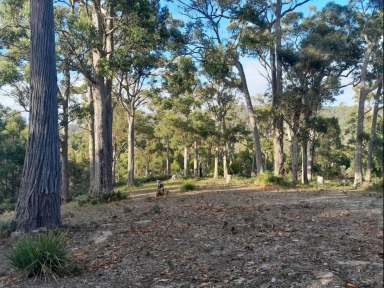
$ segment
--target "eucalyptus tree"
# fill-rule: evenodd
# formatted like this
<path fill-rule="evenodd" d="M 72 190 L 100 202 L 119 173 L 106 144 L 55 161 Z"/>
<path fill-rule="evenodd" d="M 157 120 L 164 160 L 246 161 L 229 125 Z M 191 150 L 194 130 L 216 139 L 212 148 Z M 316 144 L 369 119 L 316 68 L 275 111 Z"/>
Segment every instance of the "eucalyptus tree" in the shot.
<path fill-rule="evenodd" d="M 383 41 L 382 33 L 383 17 L 382 6 L 380 1 L 360 0 L 350 2 L 353 10 L 352 18 L 358 26 L 358 38 L 361 40 L 364 52 L 360 61 L 361 66 L 359 76 L 360 88 L 359 95 L 357 121 L 357 125 L 355 142 L 354 165 L 354 186 L 357 187 L 363 182 L 362 167 L 362 149 L 364 126 L 365 104 L 367 95 L 372 88 L 368 85 L 372 77 L 370 74 L 371 67 L 374 69 L 376 65 L 372 65 L 375 58 L 373 56 L 378 54 L 378 50 L 382 49 Z M 379 70 L 375 86 L 377 86 L 383 80 L 382 66 L 380 72 Z"/>
<path fill-rule="evenodd" d="M 174 62 L 170 63 L 168 68 L 163 76 L 163 87 L 168 95 L 164 95 L 165 99 L 164 104 L 174 111 L 177 117 L 177 121 L 175 123 L 176 131 L 179 136 L 179 141 L 184 147 L 184 176 L 189 176 L 189 146 L 191 145 L 190 140 L 193 130 L 189 121 L 189 117 L 198 104 L 196 100 L 195 93 L 199 83 L 199 80 L 197 76 L 197 69 L 191 57 L 186 56 L 176 57 Z"/>
<path fill-rule="evenodd" d="M 29 134 L 26 154 L 21 184 L 15 217 L 18 229 L 28 231 L 42 227 L 57 228 L 61 223 L 60 202 L 60 168 L 58 122 L 56 61 L 55 56 L 54 21 L 53 0 L 48 0 L 42 1 L 31 1 L 30 12 L 31 42 L 30 65 L 31 97 L 30 101 Z"/>
<path fill-rule="evenodd" d="M 227 56 L 225 50 L 221 46 L 207 50 L 205 51 L 203 64 L 204 74 L 206 77 L 206 83 L 203 83 L 199 93 L 203 103 L 207 106 L 209 111 L 213 114 L 217 124 L 216 123 L 218 133 L 217 146 L 215 149 L 215 155 L 214 178 L 218 178 L 218 159 L 219 149 L 221 145 L 223 160 L 223 169 L 224 177 L 226 178 L 228 174 L 228 150 L 229 150 L 227 138 L 227 115 L 229 111 L 233 106 L 235 99 L 235 90 L 238 86 L 237 80 L 234 74 L 231 70 L 231 66 L 226 62 Z"/>
<path fill-rule="evenodd" d="M 282 61 L 282 55 L 287 37 L 287 28 L 289 32 L 290 22 L 295 21 L 299 14 L 295 12 L 296 9 L 310 1 L 308 0 L 299 0 L 285 1 L 277 0 L 273 1 L 265 0 L 260 1 L 246 1 L 242 7 L 233 10 L 234 16 L 230 26 L 231 26 L 234 36 L 239 39 L 239 45 L 246 54 L 256 57 L 268 73 L 266 77 L 270 85 L 271 93 L 271 107 L 273 130 L 273 158 L 274 166 L 273 170 L 275 175 L 284 175 L 284 136 L 283 117 L 281 109 L 281 99 L 283 96 L 283 76 L 284 69 Z"/>
<path fill-rule="evenodd" d="M 237 1 L 228 1 L 224 2 L 213 0 L 206 0 L 202 1 L 192 0 L 179 0 L 177 1 L 183 10 L 184 15 L 190 19 L 189 26 L 191 30 L 191 43 L 189 53 L 202 62 L 205 51 L 220 46 L 227 51 L 228 61 L 232 67 L 236 68 L 240 79 L 239 87 L 244 97 L 248 113 L 250 128 L 253 136 L 254 144 L 254 151 L 256 162 L 257 173 L 263 173 L 263 165 L 259 130 L 256 116 L 243 66 L 240 59 L 241 55 L 237 36 L 231 38 L 229 33 L 225 30 L 225 26 L 228 25 L 233 18 L 232 12 L 238 8 L 240 3 Z"/>
<path fill-rule="evenodd" d="M 323 10 L 311 17 L 305 19 L 299 27 L 299 34 L 303 35 L 298 46 L 295 41 L 288 48 L 283 51 L 283 64 L 288 68 L 287 79 L 287 87 L 290 91 L 286 95 L 292 97 L 285 97 L 285 106 L 290 108 L 286 111 L 288 120 L 291 124 L 292 133 L 296 142 L 296 135 L 299 135 L 302 148 L 302 183 L 308 183 L 308 143 L 311 139 L 312 121 L 324 103 L 334 101 L 336 95 L 340 93 L 342 87 L 341 78 L 349 76 L 354 70 L 359 53 L 358 44 L 350 27 L 350 15 L 347 7 L 329 3 Z M 293 154 L 297 149 L 292 147 Z M 301 127 L 296 126 L 299 122 Z M 293 155 L 293 159 L 297 158 Z"/>
<path fill-rule="evenodd" d="M 377 90 L 374 97 L 374 101 L 372 114 L 372 118 L 370 132 L 370 136 L 368 145 L 367 158 L 367 166 L 365 180 L 370 183 L 372 177 L 373 163 L 373 153 L 374 147 L 376 143 L 377 125 L 377 120 L 379 112 L 379 109 L 383 109 L 383 107 L 379 107 L 380 103 L 380 101 L 382 105 L 383 89 L 383 80 L 379 82 Z"/>
<path fill-rule="evenodd" d="M 157 80 L 160 68 L 166 65 L 167 58 L 164 52 L 173 52 L 177 51 L 180 47 L 175 39 L 183 39 L 177 28 L 177 23 L 172 19 L 167 9 L 163 9 L 160 5 L 158 1 L 138 1 L 136 5 L 131 8 L 128 15 L 124 18 L 126 23 L 119 32 L 119 36 L 115 42 L 115 53 L 113 65 L 113 69 L 116 69 L 116 95 L 119 101 L 127 112 L 128 120 L 128 185 L 134 184 L 134 119 L 135 111 L 146 102 L 156 90 L 153 84 L 149 83 Z"/>

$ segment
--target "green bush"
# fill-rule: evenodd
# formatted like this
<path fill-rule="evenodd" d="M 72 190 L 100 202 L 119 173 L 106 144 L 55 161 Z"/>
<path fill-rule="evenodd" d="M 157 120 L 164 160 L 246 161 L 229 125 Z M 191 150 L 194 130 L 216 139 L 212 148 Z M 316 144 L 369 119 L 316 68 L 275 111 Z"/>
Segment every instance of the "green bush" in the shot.
<path fill-rule="evenodd" d="M 62 276 L 68 274 L 71 269 L 70 261 L 67 252 L 65 248 L 66 244 L 66 234 L 58 232 L 51 231 L 46 233 L 37 235 L 28 236 L 16 242 L 16 243 L 9 253 L 8 258 L 10 265 L 16 270 L 25 274 L 29 277 L 53 277 Z"/>
<path fill-rule="evenodd" d="M 280 176 L 275 176 L 269 173 L 265 173 L 261 175 L 259 175 L 257 176 L 255 182 L 253 182 L 257 185 L 276 185 L 286 187 L 290 185 L 289 181 L 284 177 Z"/>
<path fill-rule="evenodd" d="M 196 186 L 194 184 L 187 182 L 188 183 L 183 183 L 180 187 L 180 189 L 182 192 L 191 191 L 196 189 Z"/>
<path fill-rule="evenodd" d="M 83 206 L 87 204 L 91 204 L 94 205 L 102 203 L 106 203 L 124 200 L 125 199 L 127 199 L 128 195 L 119 191 L 110 193 L 106 194 L 102 194 L 100 198 L 96 198 L 88 195 L 79 195 L 76 199 L 77 202 L 79 206 Z"/>

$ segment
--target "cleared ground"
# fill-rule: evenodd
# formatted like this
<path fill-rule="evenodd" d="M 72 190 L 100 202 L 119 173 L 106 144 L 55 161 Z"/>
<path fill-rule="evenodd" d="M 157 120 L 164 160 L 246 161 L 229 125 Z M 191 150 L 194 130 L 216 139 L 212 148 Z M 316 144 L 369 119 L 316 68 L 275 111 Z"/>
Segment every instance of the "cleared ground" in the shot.
<path fill-rule="evenodd" d="M 224 188 L 220 191 L 211 189 L 182 193 L 171 193 L 167 198 L 155 199 L 149 190 L 133 193 L 128 200 L 101 205 L 78 207 L 75 202 L 64 207 L 63 220 L 69 239 L 69 248 L 75 260 L 85 269 L 80 276 L 49 281 L 31 280 L 23 281 L 11 272 L 5 262 L 5 255 L 11 244 L 12 239 L 0 240 L 0 287 L 159 287 L 253 287 L 257 288 L 278 287 L 343 287 L 383 287 L 383 199 L 367 192 L 336 191 L 278 191 L 274 189 L 258 189 L 251 187 Z"/>

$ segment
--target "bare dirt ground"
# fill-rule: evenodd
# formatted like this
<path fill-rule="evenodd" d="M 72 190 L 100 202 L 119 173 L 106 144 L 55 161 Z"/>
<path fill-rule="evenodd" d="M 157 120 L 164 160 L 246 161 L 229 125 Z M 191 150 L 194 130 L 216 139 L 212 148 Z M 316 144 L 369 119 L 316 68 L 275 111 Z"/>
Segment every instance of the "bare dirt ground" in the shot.
<path fill-rule="evenodd" d="M 363 192 L 339 191 L 316 191 L 308 192 L 286 191 L 258 191 L 253 188 L 237 188 L 218 191 L 198 191 L 186 193 L 172 193 L 166 198 L 154 199 L 151 194 L 138 194 L 126 200 L 102 205 L 79 207 L 74 203 L 64 206 L 63 219 L 69 240 L 68 246 L 75 261 L 84 268 L 81 275 L 48 281 L 19 279 L 5 264 L 5 255 L 14 240 L 10 239 L 0 241 L 0 287 L 66 287 L 70 288 L 83 287 L 101 288 L 108 287 L 185 287 L 252 287 L 259 288 L 282 287 L 345 287 L 350 288 L 383 287 L 383 199 Z"/>

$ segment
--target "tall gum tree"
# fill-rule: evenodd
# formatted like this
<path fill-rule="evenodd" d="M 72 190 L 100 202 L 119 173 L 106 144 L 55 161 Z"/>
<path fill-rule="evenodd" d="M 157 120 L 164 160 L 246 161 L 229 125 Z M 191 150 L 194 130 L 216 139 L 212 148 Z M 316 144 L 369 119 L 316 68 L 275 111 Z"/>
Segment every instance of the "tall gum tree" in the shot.
<path fill-rule="evenodd" d="M 41 227 L 56 228 L 61 225 L 60 208 L 60 167 L 58 121 L 57 96 L 58 91 L 57 84 L 55 50 L 53 0 L 43 0 L 41 1 L 31 1 L 30 6 L 31 48 L 31 70 L 30 74 L 31 88 L 29 123 L 29 135 L 21 185 L 17 204 L 15 217 L 18 229 L 24 231 L 30 231 Z"/>
<path fill-rule="evenodd" d="M 237 69 L 240 79 L 239 88 L 244 97 L 248 113 L 250 128 L 254 142 L 254 150 L 257 174 L 263 173 L 264 169 L 260 140 L 260 135 L 255 110 L 249 90 L 243 66 L 241 62 L 237 43 L 232 43 L 230 37 L 226 37 L 224 31 L 225 21 L 231 20 L 233 7 L 238 7 L 237 1 L 231 1 L 224 3 L 214 0 L 197 1 L 193 0 L 188 1 L 178 0 L 178 2 L 184 11 L 184 15 L 190 19 L 194 32 L 195 37 L 193 37 L 191 45 L 192 47 L 190 53 L 195 57 L 201 61 L 205 50 L 210 49 L 216 46 L 221 46 L 226 48 L 231 51 L 232 56 L 228 59 L 233 67 Z M 234 36 L 234 39 L 239 38 Z"/>

